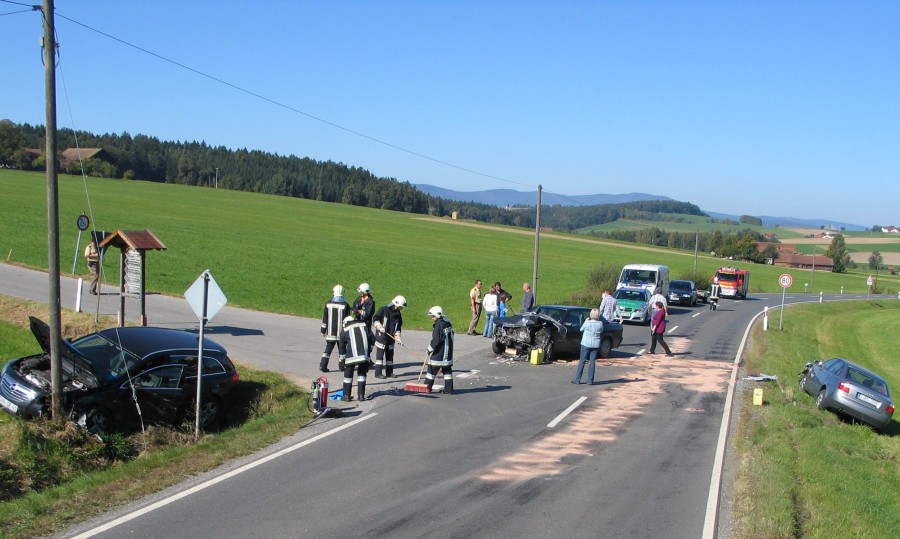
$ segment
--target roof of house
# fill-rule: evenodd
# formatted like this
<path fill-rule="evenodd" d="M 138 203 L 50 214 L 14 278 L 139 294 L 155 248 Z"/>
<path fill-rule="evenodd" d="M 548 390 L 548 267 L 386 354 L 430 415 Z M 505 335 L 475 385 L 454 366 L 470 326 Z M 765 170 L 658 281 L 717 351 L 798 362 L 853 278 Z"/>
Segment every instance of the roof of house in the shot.
<path fill-rule="evenodd" d="M 146 250 L 150 249 L 163 250 L 167 249 L 165 245 L 149 230 L 137 231 L 132 231 L 118 230 L 106 237 L 100 244 L 101 249 L 108 246 L 121 247 L 127 247 L 137 250 Z"/>
<path fill-rule="evenodd" d="M 95 156 L 102 151 L 102 148 L 67 148 L 61 153 L 63 161 L 67 161 L 89 159 Z"/>

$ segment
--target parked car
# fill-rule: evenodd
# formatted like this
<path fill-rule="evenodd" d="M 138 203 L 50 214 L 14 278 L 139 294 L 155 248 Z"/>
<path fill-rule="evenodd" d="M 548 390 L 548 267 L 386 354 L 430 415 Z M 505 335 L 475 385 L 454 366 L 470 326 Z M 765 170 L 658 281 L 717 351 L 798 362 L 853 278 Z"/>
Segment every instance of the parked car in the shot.
<path fill-rule="evenodd" d="M 64 339 L 60 347 L 62 382 L 62 409 L 80 425 L 92 432 L 107 431 L 140 423 L 160 423 L 177 424 L 194 414 L 196 400 L 198 335 L 187 331 L 154 327 L 122 327 L 101 330 L 70 341 Z M 46 323 L 30 316 L 31 328 L 44 353 L 11 360 L 0 373 L 0 407 L 12 415 L 25 419 L 48 416 L 51 404 L 50 332 Z M 223 402 L 240 378 L 224 347 L 204 337 L 201 406 L 201 426 L 210 427 L 220 419 Z"/>
<path fill-rule="evenodd" d="M 650 324 L 649 303 L 651 295 L 649 291 L 641 288 L 626 287 L 616 290 L 614 296 L 617 302 L 616 317 L 619 321 L 626 322 L 624 321 L 638 322 L 644 324 Z"/>
<path fill-rule="evenodd" d="M 534 312 L 496 319 L 492 347 L 494 353 L 500 354 L 507 348 L 515 348 L 517 352 L 527 352 L 533 349 L 543 349 L 547 360 L 564 353 L 579 355 L 582 334 L 581 326 L 589 317 L 591 309 L 585 307 L 558 305 L 543 305 L 534 308 Z M 622 341 L 623 331 L 622 325 L 615 321 L 602 320 L 604 327 L 598 356 L 602 358 L 608 357 L 612 349 L 619 347 Z"/>
<path fill-rule="evenodd" d="M 816 397 L 816 407 L 831 410 L 867 424 L 881 431 L 890 423 L 895 406 L 891 398 L 887 382 L 879 375 L 843 358 L 833 358 L 823 362 L 807 363 L 800 375 L 800 388 L 805 392 Z"/>
<path fill-rule="evenodd" d="M 669 285 L 669 293 L 667 299 L 669 305 L 676 304 L 691 306 L 696 306 L 698 299 L 698 292 L 694 281 L 688 280 L 672 280 Z"/>

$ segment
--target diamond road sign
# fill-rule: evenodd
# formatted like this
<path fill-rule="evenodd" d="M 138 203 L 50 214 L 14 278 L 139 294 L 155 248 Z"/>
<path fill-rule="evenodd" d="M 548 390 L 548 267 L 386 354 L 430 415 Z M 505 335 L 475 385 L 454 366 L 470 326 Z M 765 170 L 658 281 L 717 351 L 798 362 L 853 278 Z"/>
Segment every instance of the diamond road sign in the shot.
<path fill-rule="evenodd" d="M 203 321 L 204 309 L 203 301 L 204 295 L 204 288 L 207 289 L 206 296 L 207 300 L 206 305 L 206 321 L 211 320 L 221 309 L 227 303 L 227 299 L 211 274 L 206 269 L 184 294 L 192 309 L 200 320 Z"/>

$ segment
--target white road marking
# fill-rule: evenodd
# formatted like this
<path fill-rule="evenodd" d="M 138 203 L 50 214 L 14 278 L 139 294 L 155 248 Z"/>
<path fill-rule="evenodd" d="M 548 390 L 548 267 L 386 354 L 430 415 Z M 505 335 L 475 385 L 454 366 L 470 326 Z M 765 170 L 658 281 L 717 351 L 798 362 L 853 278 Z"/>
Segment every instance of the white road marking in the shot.
<path fill-rule="evenodd" d="M 466 378 L 474 375 L 480 372 L 480 370 L 470 370 L 472 371 L 462 373 L 458 375 L 455 376 L 455 378 Z"/>
<path fill-rule="evenodd" d="M 699 311 L 692 315 L 692 318 L 699 316 L 701 313 L 702 315 L 702 311 Z"/>
<path fill-rule="evenodd" d="M 371 413 L 351 422 L 271 454 L 256 461 L 247 464 L 229 472 L 133 512 L 116 519 L 103 525 L 76 536 L 72 539 L 85 539 L 106 531 L 186 497 L 201 491 L 218 483 L 247 471 L 275 459 L 330 436 L 373 417 L 378 413 Z"/>
<path fill-rule="evenodd" d="M 677 326 L 674 326 L 666 332 L 668 333 L 671 333 L 675 331 L 679 326 L 675 325 Z"/>
<path fill-rule="evenodd" d="M 549 428 L 553 428 L 560 422 L 568 415 L 584 402 L 587 398 L 586 396 L 582 396 L 564 411 L 560 414 L 552 421 L 546 426 Z"/>

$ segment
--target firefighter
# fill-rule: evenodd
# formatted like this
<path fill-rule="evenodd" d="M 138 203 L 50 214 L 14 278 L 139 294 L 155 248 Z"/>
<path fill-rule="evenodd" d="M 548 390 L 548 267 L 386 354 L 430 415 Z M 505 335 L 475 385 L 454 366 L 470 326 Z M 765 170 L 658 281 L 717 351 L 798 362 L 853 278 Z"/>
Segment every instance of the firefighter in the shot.
<path fill-rule="evenodd" d="M 373 320 L 373 327 L 376 353 L 375 364 L 375 377 L 382 379 L 393 376 L 393 360 L 395 343 L 400 342 L 402 323 L 402 317 L 401 310 L 407 306 L 406 299 L 398 294 L 391 302 L 380 309 Z"/>
<path fill-rule="evenodd" d="M 709 295 L 709 299 L 710 309 L 715 310 L 717 309 L 717 307 L 720 295 L 721 287 L 718 283 L 718 277 L 714 277 L 713 283 L 710 287 Z"/>
<path fill-rule="evenodd" d="M 333 287 L 333 298 L 325 304 L 324 312 L 321 327 L 321 333 L 327 342 L 321 359 L 319 368 L 321 372 L 329 372 L 328 364 L 333 350 L 337 344 L 339 355 L 339 369 L 344 369 L 344 364 L 345 352 L 340 340 L 341 323 L 350 313 L 350 309 L 344 297 L 344 288 L 340 284 Z"/>
<path fill-rule="evenodd" d="M 428 315 L 434 320 L 432 339 L 427 349 L 428 358 L 428 371 L 426 375 L 426 383 L 429 393 L 431 392 L 437 372 L 442 370 L 444 381 L 443 394 L 453 394 L 453 378 L 452 374 L 454 330 L 449 319 L 444 316 L 443 309 L 439 306 L 434 306 L 428 311 Z"/>
<path fill-rule="evenodd" d="M 352 316 L 347 316 L 343 322 L 344 326 L 340 336 L 345 352 L 345 363 L 343 383 L 343 393 L 341 401 L 352 401 L 352 386 L 354 369 L 357 369 L 358 400 L 362 401 L 366 400 L 366 383 L 370 360 L 369 353 L 370 348 L 369 341 L 369 332 L 363 320 L 358 320 Z"/>
<path fill-rule="evenodd" d="M 369 333 L 368 338 L 370 348 L 368 353 L 371 353 L 371 348 L 373 341 L 371 330 L 375 308 L 375 301 L 371 294 L 371 290 L 368 283 L 361 283 L 357 290 L 360 295 L 356 299 L 352 307 L 353 313 L 356 318 L 363 321 Z"/>

